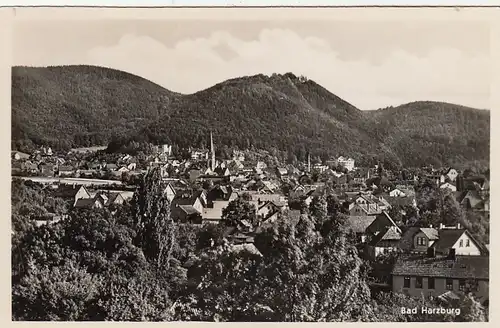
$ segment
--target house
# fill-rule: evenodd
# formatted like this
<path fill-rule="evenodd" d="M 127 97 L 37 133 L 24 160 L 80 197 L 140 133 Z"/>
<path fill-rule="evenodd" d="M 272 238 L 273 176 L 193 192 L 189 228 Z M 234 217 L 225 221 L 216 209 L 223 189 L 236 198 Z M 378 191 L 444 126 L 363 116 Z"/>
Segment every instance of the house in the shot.
<path fill-rule="evenodd" d="M 175 216 L 175 221 L 177 222 L 186 223 L 190 222 L 191 223 L 201 223 L 202 219 L 201 212 L 197 210 L 194 206 L 190 205 L 179 205 L 174 216 Z"/>
<path fill-rule="evenodd" d="M 417 202 L 415 197 L 411 196 L 407 196 L 405 197 L 384 197 L 385 201 L 386 200 L 390 207 L 395 207 L 399 206 L 403 207 L 407 206 L 417 208 Z"/>
<path fill-rule="evenodd" d="M 127 199 L 120 193 L 119 192 L 115 192 L 113 193 L 109 193 L 107 200 L 104 204 L 105 206 L 122 205 L 124 204 Z"/>
<path fill-rule="evenodd" d="M 278 212 L 283 211 L 281 210 L 285 208 L 285 206 L 279 206 L 283 204 L 278 204 L 278 205 L 271 201 L 267 201 L 262 204 L 258 205 L 257 214 L 259 216 L 265 220 L 270 216 Z"/>
<path fill-rule="evenodd" d="M 484 211 L 489 212 L 489 195 L 487 192 L 483 192 L 475 190 L 469 190 L 458 194 L 457 200 L 462 207 L 468 210 Z"/>
<path fill-rule="evenodd" d="M 490 185 L 489 181 L 486 177 L 482 176 L 476 176 L 472 177 L 465 178 L 459 179 L 457 179 L 457 184 L 460 184 L 460 188 L 457 188 L 462 191 L 468 190 L 485 191 L 490 189 L 489 186 Z"/>
<path fill-rule="evenodd" d="M 243 169 L 244 167 L 243 162 L 239 160 L 233 160 L 228 164 L 227 168 L 233 171 L 237 171 Z"/>
<path fill-rule="evenodd" d="M 78 177 L 85 178 L 91 178 L 99 173 L 98 172 L 97 170 L 85 170 L 81 169 L 83 170 L 77 170 L 76 172 Z"/>
<path fill-rule="evenodd" d="M 159 147 L 160 148 L 160 152 L 161 152 L 169 156 L 172 154 L 172 145 L 166 144 L 164 144 Z"/>
<path fill-rule="evenodd" d="M 449 168 L 445 175 L 451 182 L 455 182 L 458 176 L 458 171 L 453 168 Z"/>
<path fill-rule="evenodd" d="M 395 188 L 398 189 L 405 194 L 405 197 L 415 197 L 415 189 L 413 185 L 403 184 L 398 184 L 400 185 L 396 185 Z"/>
<path fill-rule="evenodd" d="M 437 297 L 439 298 L 452 296 L 454 298 L 453 294 L 458 296 L 465 293 L 471 292 L 484 306 L 489 303 L 489 256 L 465 256 L 459 255 L 437 256 L 430 251 L 427 255 L 413 255 L 408 257 L 404 257 L 397 260 L 392 271 L 392 289 L 394 293 L 403 293 L 409 296 L 418 297 Z"/>
<path fill-rule="evenodd" d="M 103 196 L 97 196 L 93 198 L 86 198 L 88 199 L 83 198 L 76 201 L 74 207 L 76 208 L 93 209 L 97 209 L 104 208 L 103 200 Z"/>
<path fill-rule="evenodd" d="M 376 216 L 375 220 L 366 228 L 366 232 L 370 235 L 374 236 L 385 230 L 385 228 L 392 227 L 400 234 L 402 233 L 400 229 L 389 215 L 388 213 L 384 211 L 380 214 Z"/>
<path fill-rule="evenodd" d="M 191 152 L 191 159 L 194 160 L 208 159 L 208 154 L 209 154 L 208 150 L 202 150 L 204 151 L 198 150 L 194 150 L 192 151 Z"/>
<path fill-rule="evenodd" d="M 277 168 L 277 175 L 281 178 L 285 177 L 288 173 L 287 169 L 280 167 L 282 168 Z"/>
<path fill-rule="evenodd" d="M 448 189 L 453 192 L 456 192 L 457 191 L 457 187 L 449 182 L 446 182 L 440 185 L 441 190 L 442 189 Z"/>
<path fill-rule="evenodd" d="M 54 175 L 54 166 L 53 164 L 43 163 L 38 166 L 39 170 L 41 176 L 48 177 L 53 177 Z"/>
<path fill-rule="evenodd" d="M 62 177 L 63 176 L 70 176 L 74 174 L 75 173 L 74 168 L 68 165 L 60 165 L 58 168 L 58 176 Z"/>
<path fill-rule="evenodd" d="M 379 255 L 388 253 L 398 251 L 401 237 L 401 230 L 396 226 L 387 226 L 379 232 L 371 237 L 371 240 L 368 242 L 367 249 L 368 256 L 375 260 Z"/>
<path fill-rule="evenodd" d="M 169 183 L 168 183 L 163 192 L 164 194 L 171 203 L 176 196 L 176 192 L 172 185 Z"/>
<path fill-rule="evenodd" d="M 215 169 L 214 173 L 219 176 L 229 176 L 231 175 L 230 170 L 226 167 L 227 168 L 219 167 Z"/>
<path fill-rule="evenodd" d="M 178 197 L 174 199 L 171 204 L 171 214 L 175 221 L 184 223 L 188 222 L 195 223 L 201 223 L 202 219 L 202 213 L 207 206 L 206 191 L 198 191 L 188 197 Z"/>
<path fill-rule="evenodd" d="M 39 172 L 37 164 L 29 160 L 27 160 L 21 164 L 22 166 L 22 170 L 26 172 L 28 172 L 34 174 Z"/>
<path fill-rule="evenodd" d="M 204 208 L 201 214 L 202 220 L 203 222 L 214 223 L 220 222 L 222 218 L 223 210 L 228 206 L 229 202 L 230 201 L 221 200 L 217 200 L 212 202 L 212 207 L 210 207 Z"/>
<path fill-rule="evenodd" d="M 42 147 L 42 154 L 46 156 L 51 156 L 53 155 L 53 151 L 52 151 L 51 147 Z"/>
<path fill-rule="evenodd" d="M 388 193 L 390 197 L 406 197 L 406 194 L 401 190 L 397 188 L 396 188 L 392 190 Z"/>
<path fill-rule="evenodd" d="M 17 160 L 26 160 L 30 158 L 30 155 L 22 152 L 16 151 L 11 151 L 11 153 L 12 159 Z"/>
<path fill-rule="evenodd" d="M 487 252 L 484 246 L 477 241 L 475 239 L 466 229 L 464 229 L 458 224 L 456 228 L 449 228 L 441 227 L 439 230 L 439 238 L 432 246 L 434 249 L 436 254 L 448 254 L 452 250 L 458 255 L 480 256 Z"/>
<path fill-rule="evenodd" d="M 414 227 L 410 227 L 402 236 L 399 246 L 400 249 L 405 252 L 420 253 L 426 253 L 429 247 L 433 246 L 439 239 L 439 231 L 436 229 L 431 227 L 427 228 Z"/>
<path fill-rule="evenodd" d="M 99 197 L 99 198 L 104 206 L 106 207 L 114 205 L 121 205 L 125 203 L 126 201 L 130 201 L 133 197 L 134 193 L 133 191 L 119 191 L 101 190 L 97 190 L 93 197 Z"/>
<path fill-rule="evenodd" d="M 447 178 L 443 175 L 437 174 L 430 174 L 425 177 L 437 185 L 439 185 L 445 183 L 446 179 Z"/>
<path fill-rule="evenodd" d="M 382 213 L 382 209 L 376 204 L 372 203 L 364 203 L 353 202 L 348 205 L 349 215 L 354 216 L 374 215 Z"/>
<path fill-rule="evenodd" d="M 339 165 L 345 168 L 349 171 L 355 170 L 354 169 L 355 163 L 354 159 L 350 158 L 345 158 L 342 156 L 340 156 L 337 160 L 337 165 Z"/>
<path fill-rule="evenodd" d="M 346 224 L 348 230 L 355 234 L 358 243 L 363 243 L 366 241 L 367 233 L 367 229 L 373 222 L 376 218 L 376 216 L 348 216 Z"/>
<path fill-rule="evenodd" d="M 89 199 L 92 197 L 86 187 L 82 185 L 76 185 L 60 184 L 54 192 L 54 197 L 59 197 L 65 199 L 71 200 L 74 206 L 79 199 Z"/>
<path fill-rule="evenodd" d="M 107 164 L 105 164 L 105 169 L 108 171 L 116 171 L 118 168 L 119 167 L 115 164 L 111 163 Z"/>

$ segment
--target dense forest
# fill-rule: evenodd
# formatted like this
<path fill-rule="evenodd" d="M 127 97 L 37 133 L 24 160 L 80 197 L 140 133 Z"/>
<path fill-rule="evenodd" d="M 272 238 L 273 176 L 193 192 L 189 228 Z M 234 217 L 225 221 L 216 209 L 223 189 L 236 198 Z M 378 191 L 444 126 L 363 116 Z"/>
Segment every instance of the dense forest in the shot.
<path fill-rule="evenodd" d="M 272 225 L 257 232 L 254 245 L 235 245 L 224 238 L 224 231 L 230 227 L 239 227 L 243 218 L 257 226 L 260 220 L 247 210 L 251 207 L 244 198 L 233 201 L 224 212 L 220 225 L 181 225 L 172 221 L 169 210 L 169 203 L 159 184 L 160 171 L 156 169 L 144 176 L 131 202 L 112 210 L 70 210 L 67 217 L 56 223 L 35 228 L 30 222 L 37 205 L 43 203 L 40 186 L 14 181 L 12 187 L 16 203 L 12 215 L 13 224 L 12 265 L 12 319 L 32 321 L 178 321 L 278 321 L 283 322 L 312 321 L 486 321 L 487 314 L 477 301 L 467 294 L 459 300 L 460 314 L 401 314 L 401 307 L 440 306 L 433 301 L 380 292 L 372 293 L 368 281 L 369 264 L 361 259 L 346 226 L 346 219 L 323 200 L 317 199 L 298 216 L 285 213 Z M 49 199 L 45 201 L 58 204 L 57 200 Z M 58 211 L 62 208 L 58 205 L 53 210 Z"/>
<path fill-rule="evenodd" d="M 12 74 L 12 146 L 24 151 L 34 146 L 45 144 L 60 148 L 127 143 L 132 142 L 172 143 L 180 147 L 207 145 L 209 131 L 213 131 L 217 144 L 244 149 L 274 149 L 304 161 L 308 152 L 323 159 L 333 156 L 351 156 L 361 164 L 371 164 L 379 160 L 391 166 L 419 166 L 426 163 L 440 166 L 479 161 L 485 163 L 489 161 L 490 112 L 451 104 L 432 102 L 418 102 L 372 111 L 362 111 L 336 96 L 313 81 L 291 74 L 257 75 L 232 79 L 190 95 L 177 94 L 139 77 L 112 69 L 88 66 L 66 66 L 42 68 L 13 67 Z"/>

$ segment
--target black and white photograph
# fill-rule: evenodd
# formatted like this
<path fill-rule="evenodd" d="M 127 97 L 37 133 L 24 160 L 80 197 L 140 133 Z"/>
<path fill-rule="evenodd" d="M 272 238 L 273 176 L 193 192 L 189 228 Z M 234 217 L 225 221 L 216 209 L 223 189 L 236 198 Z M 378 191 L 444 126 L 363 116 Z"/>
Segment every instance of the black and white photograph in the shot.
<path fill-rule="evenodd" d="M 492 74 L 491 21 L 451 8 L 196 8 L 15 8 L 12 21 L 11 106 L 11 321 L 230 322 L 489 322 L 490 222 L 490 119 Z"/>

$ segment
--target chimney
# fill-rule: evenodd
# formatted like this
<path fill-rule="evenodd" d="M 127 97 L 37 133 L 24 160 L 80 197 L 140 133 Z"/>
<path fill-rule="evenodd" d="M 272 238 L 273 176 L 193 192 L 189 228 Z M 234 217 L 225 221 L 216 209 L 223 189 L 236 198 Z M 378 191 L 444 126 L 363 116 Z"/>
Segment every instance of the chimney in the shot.
<path fill-rule="evenodd" d="M 428 247 L 427 250 L 427 257 L 430 258 L 434 258 L 435 256 L 435 249 L 432 247 Z"/>
<path fill-rule="evenodd" d="M 457 225 L 457 229 L 461 229 L 461 224 L 459 223 L 457 223 L 456 227 Z"/>
<path fill-rule="evenodd" d="M 451 261 L 456 261 L 456 250 L 454 248 L 450 248 L 449 250 L 448 259 L 453 260 Z"/>
<path fill-rule="evenodd" d="M 433 225 L 431 224 L 430 223 L 429 228 L 433 228 Z"/>

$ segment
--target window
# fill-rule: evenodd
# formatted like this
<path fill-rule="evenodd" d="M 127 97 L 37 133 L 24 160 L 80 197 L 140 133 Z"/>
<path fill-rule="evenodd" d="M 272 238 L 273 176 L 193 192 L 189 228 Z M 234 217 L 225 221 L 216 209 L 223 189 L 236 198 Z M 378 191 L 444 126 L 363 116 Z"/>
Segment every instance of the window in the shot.
<path fill-rule="evenodd" d="M 468 238 L 466 241 L 466 247 L 469 247 L 470 245 L 470 241 Z"/>
<path fill-rule="evenodd" d="M 449 290 L 453 290 L 453 279 L 446 279 L 446 289 Z"/>
<path fill-rule="evenodd" d="M 435 278 L 431 277 L 429 277 L 428 280 L 428 289 L 435 289 Z"/>
<path fill-rule="evenodd" d="M 465 279 L 460 279 L 459 282 L 459 290 L 461 291 L 465 291 L 466 287 L 466 283 Z"/>
<path fill-rule="evenodd" d="M 459 247 L 463 247 L 463 240 L 460 240 L 459 245 Z"/>
<path fill-rule="evenodd" d="M 425 246 L 427 245 L 426 240 L 426 238 L 424 237 L 417 237 L 417 246 Z"/>
<path fill-rule="evenodd" d="M 410 288 L 411 285 L 411 281 L 410 277 L 404 277 L 404 288 Z"/>
<path fill-rule="evenodd" d="M 419 289 L 422 289 L 423 287 L 423 278 L 421 277 L 416 277 L 416 285 L 415 287 Z"/>

